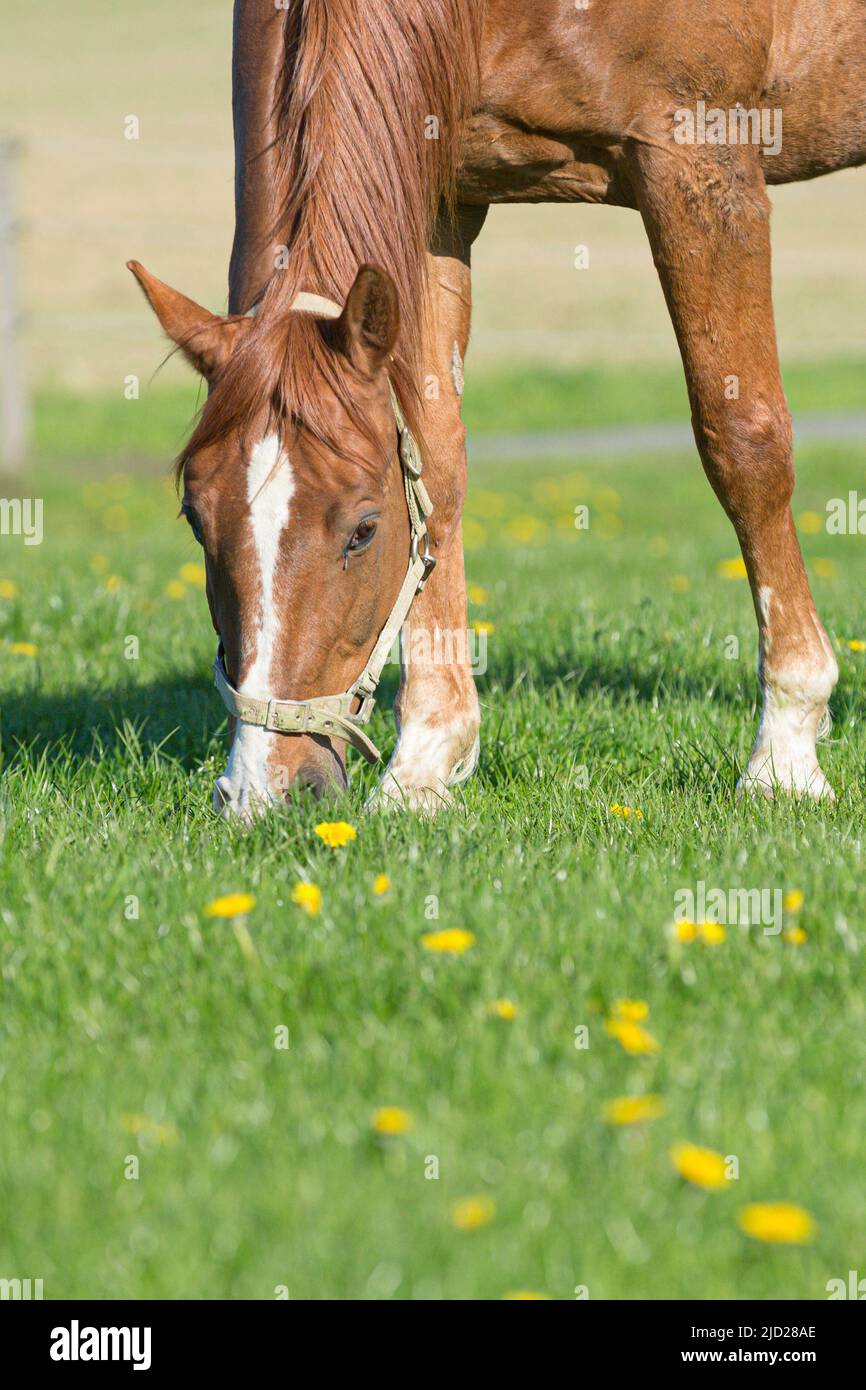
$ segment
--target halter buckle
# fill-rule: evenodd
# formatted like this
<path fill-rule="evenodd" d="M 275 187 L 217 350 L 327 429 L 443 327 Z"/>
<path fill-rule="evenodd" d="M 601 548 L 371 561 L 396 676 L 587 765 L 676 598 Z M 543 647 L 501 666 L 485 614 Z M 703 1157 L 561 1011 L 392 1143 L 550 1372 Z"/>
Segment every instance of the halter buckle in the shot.
<path fill-rule="evenodd" d="M 416 593 L 421 593 L 430 575 L 437 564 L 437 560 L 430 550 L 429 541 L 429 535 L 425 529 L 423 534 L 424 550 L 419 550 L 420 539 L 418 533 L 413 533 L 410 552 L 410 556 L 413 563 L 420 555 L 424 570 L 417 587 Z"/>
<path fill-rule="evenodd" d="M 404 425 L 400 431 L 400 456 L 403 467 L 408 475 L 414 480 L 420 478 L 422 470 L 422 464 L 419 451 L 415 440 L 408 426 Z"/>

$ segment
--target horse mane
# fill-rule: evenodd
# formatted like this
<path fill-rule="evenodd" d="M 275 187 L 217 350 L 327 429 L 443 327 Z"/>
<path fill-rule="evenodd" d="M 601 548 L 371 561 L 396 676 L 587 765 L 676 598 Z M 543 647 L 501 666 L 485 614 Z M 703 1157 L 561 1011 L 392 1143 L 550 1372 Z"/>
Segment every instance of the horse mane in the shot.
<path fill-rule="evenodd" d="M 339 441 L 330 438 L 321 387 L 324 378 L 358 429 L 368 432 L 353 400 L 351 380 L 313 317 L 287 311 L 299 290 L 308 290 L 343 303 L 362 262 L 387 269 L 397 287 L 401 325 L 389 373 L 411 427 L 418 432 L 421 400 L 421 347 L 425 321 L 426 257 L 432 226 L 442 207 L 452 210 L 461 123 L 477 92 L 479 39 L 483 0 L 287 0 L 283 31 L 285 58 L 275 96 L 277 172 L 275 239 L 286 249 L 284 269 L 276 269 L 263 296 L 252 327 L 230 360 L 177 464 L 180 472 L 187 457 L 244 427 L 265 407 L 280 419 L 291 417 L 339 453 Z"/>

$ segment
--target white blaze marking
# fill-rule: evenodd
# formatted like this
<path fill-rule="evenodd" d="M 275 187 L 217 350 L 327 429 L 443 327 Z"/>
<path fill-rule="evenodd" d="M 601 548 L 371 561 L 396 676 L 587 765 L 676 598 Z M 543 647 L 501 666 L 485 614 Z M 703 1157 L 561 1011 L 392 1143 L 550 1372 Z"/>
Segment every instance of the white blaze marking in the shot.
<path fill-rule="evenodd" d="M 258 620 L 254 633 L 243 633 L 245 649 L 255 646 L 253 659 L 242 674 L 238 690 L 243 694 L 265 699 L 272 693 L 271 672 L 279 625 L 275 593 L 275 580 L 282 534 L 289 521 L 290 502 L 295 490 L 295 481 L 289 458 L 281 451 L 279 436 L 271 433 L 253 448 L 247 470 L 247 496 L 259 573 Z M 220 783 L 232 809 L 248 812 L 251 800 L 267 801 L 273 798 L 267 775 L 268 758 L 279 735 L 254 726 L 238 722 L 227 767 Z"/>

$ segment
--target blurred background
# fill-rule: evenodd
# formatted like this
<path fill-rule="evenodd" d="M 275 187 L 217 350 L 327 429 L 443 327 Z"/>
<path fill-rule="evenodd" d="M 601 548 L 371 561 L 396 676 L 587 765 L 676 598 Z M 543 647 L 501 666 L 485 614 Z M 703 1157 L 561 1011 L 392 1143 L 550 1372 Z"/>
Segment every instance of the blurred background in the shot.
<path fill-rule="evenodd" d="M 196 385 L 180 361 L 172 362 L 147 386 L 164 353 L 159 333 L 123 263 L 131 256 L 214 311 L 224 308 L 232 221 L 232 155 L 230 97 L 231 3 L 152 0 L 145 6 L 122 6 L 102 0 L 50 7 L 2 0 L 4 43 L 0 63 L 0 136 L 17 142 L 18 153 L 4 159 L 15 227 L 5 237 L 13 258 L 26 380 L 35 408 L 37 449 L 65 396 L 76 421 L 89 408 L 97 442 L 99 414 L 122 396 L 125 376 L 139 375 L 143 391 L 159 391 L 166 407 L 166 436 L 152 441 L 173 451 L 195 401 Z M 643 363 L 678 372 L 676 348 L 639 216 L 624 210 L 578 206 L 494 208 L 475 250 L 475 317 L 469 372 L 470 407 L 472 380 L 529 366 L 562 375 Z M 775 288 L 781 349 L 785 364 L 866 359 L 866 258 L 863 254 L 866 186 L 862 173 L 853 170 L 827 180 L 774 191 Z M 139 453 L 148 443 L 125 432 L 114 446 Z M 589 270 L 573 269 L 575 245 L 589 246 Z M 138 139 L 127 139 L 130 116 L 137 120 Z"/>

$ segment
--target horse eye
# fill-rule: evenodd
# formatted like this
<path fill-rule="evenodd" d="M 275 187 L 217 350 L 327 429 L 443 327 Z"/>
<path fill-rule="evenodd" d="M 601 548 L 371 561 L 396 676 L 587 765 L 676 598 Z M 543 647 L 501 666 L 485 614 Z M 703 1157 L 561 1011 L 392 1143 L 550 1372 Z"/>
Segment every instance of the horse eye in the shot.
<path fill-rule="evenodd" d="M 361 551 L 369 546 L 376 532 L 376 522 L 371 518 L 366 518 L 361 521 L 351 537 L 346 549 L 346 553 Z"/>
<path fill-rule="evenodd" d="M 202 547 L 204 544 L 202 529 L 197 515 L 191 507 L 184 505 L 182 508 L 182 513 L 185 517 L 189 525 L 195 539 Z"/>

